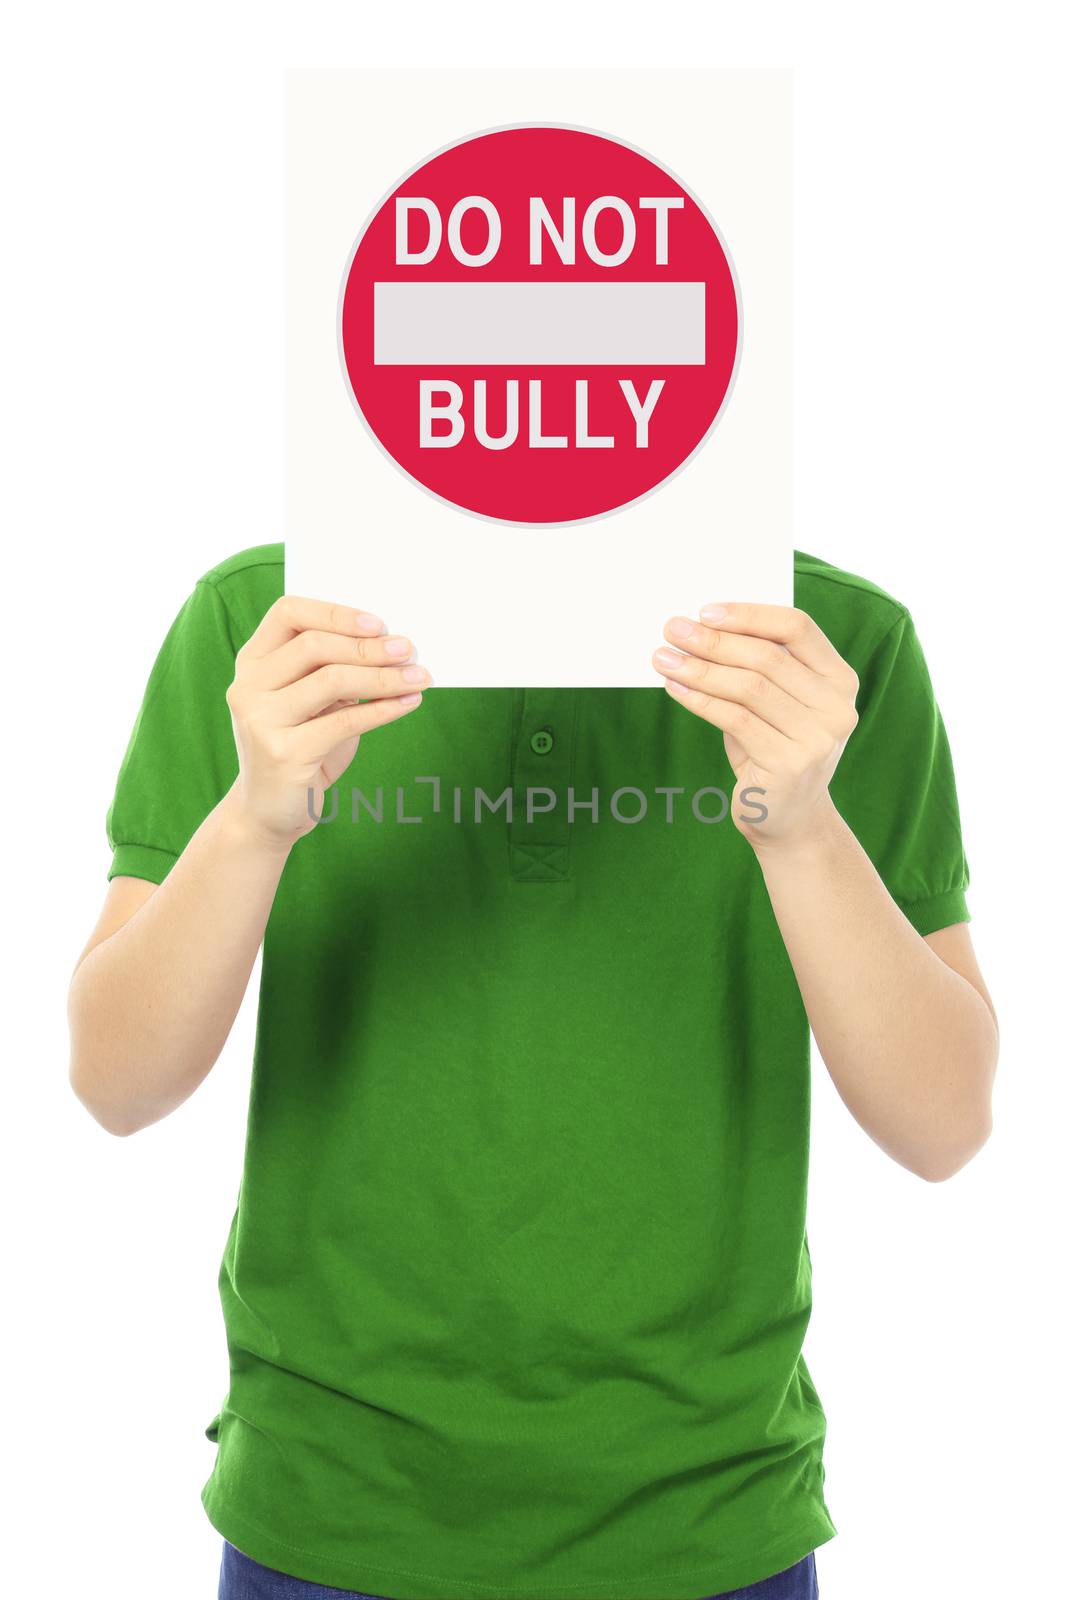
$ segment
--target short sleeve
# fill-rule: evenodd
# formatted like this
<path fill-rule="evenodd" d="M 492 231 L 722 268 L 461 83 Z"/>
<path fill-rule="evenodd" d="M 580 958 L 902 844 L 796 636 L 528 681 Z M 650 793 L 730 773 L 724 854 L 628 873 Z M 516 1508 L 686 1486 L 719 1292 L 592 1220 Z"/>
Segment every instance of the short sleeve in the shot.
<path fill-rule="evenodd" d="M 150 674 L 119 773 L 106 824 L 113 856 L 108 876 L 127 875 L 161 883 L 193 834 L 233 783 L 239 769 L 226 693 L 233 679 L 236 651 L 227 610 L 213 583 L 201 580 L 180 610 L 161 647 Z"/>
<path fill-rule="evenodd" d="M 831 785 L 836 804 L 872 860 L 895 902 L 922 935 L 970 919 L 966 898 L 970 873 L 963 843 L 954 771 L 947 735 L 912 619 L 905 611 L 878 648 L 862 674 L 857 703 L 859 719 Z"/>

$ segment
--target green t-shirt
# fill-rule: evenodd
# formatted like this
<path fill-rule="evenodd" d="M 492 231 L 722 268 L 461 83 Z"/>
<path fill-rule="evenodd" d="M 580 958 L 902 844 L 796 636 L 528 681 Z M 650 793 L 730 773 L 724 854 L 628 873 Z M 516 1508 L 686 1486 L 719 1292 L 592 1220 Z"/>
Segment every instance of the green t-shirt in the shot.
<path fill-rule="evenodd" d="M 733 783 L 720 734 L 655 687 L 635 689 L 431 689 L 415 713 L 365 737 L 353 764 L 325 801 L 328 818 L 292 850 L 266 930 L 243 1180 L 219 1279 L 229 1347 L 229 1390 L 206 1432 L 219 1448 L 202 1499 L 214 1527 L 254 1559 L 309 1581 L 409 1600 L 687 1600 L 752 1583 L 792 1564 L 836 1533 L 824 1500 L 824 1414 L 801 1352 L 812 1299 L 806 1224 L 810 1076 L 807 1016 L 752 850 L 723 812 Z M 861 675 L 860 717 L 831 791 L 903 911 L 921 934 L 967 919 L 967 875 L 949 748 L 909 613 L 872 583 L 798 554 L 794 595 Z M 237 651 L 283 588 L 283 547 L 272 544 L 226 560 L 198 583 L 162 646 L 125 756 L 108 819 L 112 872 L 160 881 L 237 773 L 226 695 Z"/>

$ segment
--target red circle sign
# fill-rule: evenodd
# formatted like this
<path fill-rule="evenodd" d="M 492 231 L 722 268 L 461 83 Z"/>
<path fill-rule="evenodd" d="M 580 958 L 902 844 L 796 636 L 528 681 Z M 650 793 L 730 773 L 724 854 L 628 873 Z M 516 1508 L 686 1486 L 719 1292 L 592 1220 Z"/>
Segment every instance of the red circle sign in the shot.
<path fill-rule="evenodd" d="M 356 408 L 380 445 L 401 469 L 431 493 L 468 512 L 513 523 L 560 524 L 604 515 L 651 493 L 681 467 L 707 437 L 729 393 L 739 352 L 739 299 L 729 258 L 708 213 L 685 187 L 652 159 L 607 136 L 572 128 L 528 125 L 472 136 L 432 157 L 394 188 L 367 223 L 353 251 L 342 289 L 339 330 L 342 361 Z"/>

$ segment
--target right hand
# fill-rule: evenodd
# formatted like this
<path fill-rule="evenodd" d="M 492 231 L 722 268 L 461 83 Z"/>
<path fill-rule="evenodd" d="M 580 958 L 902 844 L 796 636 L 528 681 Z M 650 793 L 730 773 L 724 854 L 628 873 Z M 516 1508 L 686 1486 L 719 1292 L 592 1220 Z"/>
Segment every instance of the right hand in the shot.
<path fill-rule="evenodd" d="M 227 692 L 240 768 L 232 795 L 243 816 L 268 843 L 286 849 L 315 826 L 322 813 L 323 794 L 348 768 L 364 733 L 406 715 L 421 702 L 421 689 L 433 683 L 429 673 L 413 662 L 414 646 L 409 638 L 386 634 L 381 619 L 349 607 L 286 595 L 276 601 L 237 656 L 235 678 Z"/>

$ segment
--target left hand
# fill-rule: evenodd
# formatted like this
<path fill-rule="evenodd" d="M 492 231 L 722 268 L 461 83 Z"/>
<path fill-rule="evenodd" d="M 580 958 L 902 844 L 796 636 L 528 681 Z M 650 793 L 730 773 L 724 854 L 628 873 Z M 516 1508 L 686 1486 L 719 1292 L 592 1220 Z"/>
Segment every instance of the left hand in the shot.
<path fill-rule="evenodd" d="M 798 842 L 815 832 L 834 810 L 827 788 L 848 739 L 858 721 L 855 704 L 860 679 L 809 615 L 795 608 L 736 603 L 702 608 L 700 621 L 676 616 L 665 625 L 664 636 L 674 648 L 658 649 L 651 660 L 673 698 L 724 733 L 725 752 L 736 777 L 731 813 L 736 826 L 757 850 Z M 746 801 L 741 797 L 748 788 L 766 791 Z M 767 810 L 763 820 L 754 820 L 762 807 Z"/>

